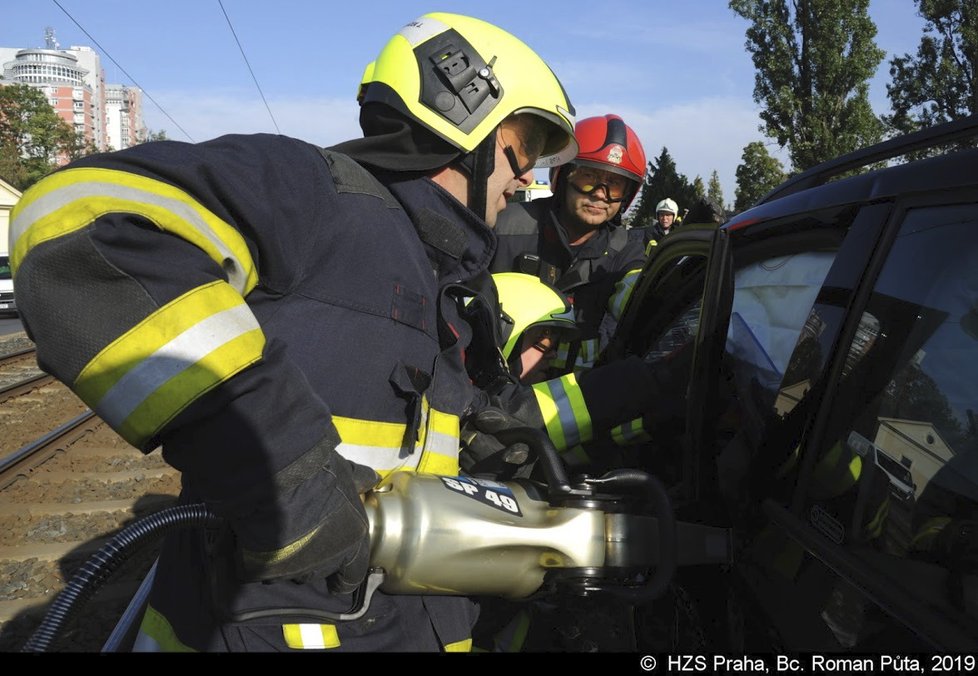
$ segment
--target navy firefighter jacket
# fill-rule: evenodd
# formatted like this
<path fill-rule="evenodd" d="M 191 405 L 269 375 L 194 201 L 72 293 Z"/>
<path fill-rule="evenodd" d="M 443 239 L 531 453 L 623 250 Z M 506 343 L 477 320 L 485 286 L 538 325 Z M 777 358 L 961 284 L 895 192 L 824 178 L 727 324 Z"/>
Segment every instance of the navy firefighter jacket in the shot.
<path fill-rule="evenodd" d="M 318 443 L 331 424 L 340 435 L 339 453 L 384 475 L 398 469 L 457 475 L 460 419 L 481 401 L 466 372 L 464 354 L 472 335 L 447 287 L 462 287 L 485 274 L 496 242 L 486 224 L 428 178 L 380 182 L 347 157 L 294 139 L 274 135 L 230 136 L 195 145 L 164 141 L 82 159 L 42 180 L 24 195 L 11 226 L 19 305 L 42 367 L 66 383 L 127 441 L 147 452 L 161 443 L 166 461 L 182 471 L 185 502 L 261 494 L 262 484 Z M 349 599 L 333 599 L 322 581 L 242 584 L 222 590 L 221 554 L 195 534 L 172 535 L 160 563 L 152 604 L 180 648 L 215 649 L 213 628 L 227 615 L 247 618 L 249 609 L 307 607 L 346 611 Z M 474 614 L 468 599 L 408 599 L 427 614 L 442 647 L 464 640 Z"/>

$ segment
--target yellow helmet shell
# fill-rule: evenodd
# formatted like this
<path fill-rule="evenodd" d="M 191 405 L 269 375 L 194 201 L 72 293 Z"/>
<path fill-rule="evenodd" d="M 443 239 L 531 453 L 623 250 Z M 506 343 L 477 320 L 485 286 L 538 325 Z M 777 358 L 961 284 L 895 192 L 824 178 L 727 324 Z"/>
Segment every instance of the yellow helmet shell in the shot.
<path fill-rule="evenodd" d="M 577 143 L 574 137 L 575 112 L 560 82 L 544 61 L 519 39 L 493 25 L 471 17 L 447 13 L 429 13 L 403 27 L 385 46 L 376 60 L 366 66 L 358 97 L 361 103 L 376 102 L 388 105 L 418 122 L 466 153 L 471 152 L 508 116 L 518 113 L 538 115 L 555 127 L 550 142 L 537 161 L 536 167 L 549 168 L 571 160 L 577 153 Z"/>
<path fill-rule="evenodd" d="M 492 274 L 497 290 L 502 311 L 513 320 L 512 329 L 506 337 L 503 352 L 504 358 L 509 359 L 521 336 L 531 326 L 543 325 L 558 328 L 568 333 L 575 333 L 577 328 L 572 311 L 564 297 L 554 289 L 535 276 L 517 272 L 505 272 Z"/>

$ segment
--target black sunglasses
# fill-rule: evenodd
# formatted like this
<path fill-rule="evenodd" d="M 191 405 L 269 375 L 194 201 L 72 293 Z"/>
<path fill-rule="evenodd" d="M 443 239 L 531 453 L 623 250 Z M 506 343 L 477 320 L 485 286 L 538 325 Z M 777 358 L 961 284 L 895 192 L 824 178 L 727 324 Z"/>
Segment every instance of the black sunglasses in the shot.
<path fill-rule="evenodd" d="M 503 149 L 515 178 L 519 178 L 524 175 L 532 169 L 535 163 L 536 162 L 529 162 L 525 168 L 520 166 L 514 150 L 513 150 L 512 146 L 507 145 Z"/>

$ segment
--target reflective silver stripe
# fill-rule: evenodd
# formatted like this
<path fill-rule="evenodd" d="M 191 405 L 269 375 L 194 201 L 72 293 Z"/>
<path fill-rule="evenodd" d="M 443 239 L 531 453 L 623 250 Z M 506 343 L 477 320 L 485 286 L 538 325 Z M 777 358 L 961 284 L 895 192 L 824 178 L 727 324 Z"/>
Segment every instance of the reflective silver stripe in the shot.
<path fill-rule="evenodd" d="M 209 317 L 191 327 L 144 359 L 120 379 L 95 406 L 96 413 L 112 427 L 120 426 L 133 411 L 148 397 L 172 378 L 195 364 L 209 353 L 248 332 L 260 328 L 248 305 L 242 304 Z"/>
<path fill-rule="evenodd" d="M 342 456 L 351 461 L 368 466 L 378 471 L 383 471 L 396 469 L 412 469 L 417 467 L 422 456 L 421 452 L 416 450 L 413 454 L 401 457 L 403 451 L 399 448 L 359 445 L 342 442 L 336 448 Z"/>
<path fill-rule="evenodd" d="M 593 338 L 581 341 L 576 367 L 578 370 L 584 370 L 592 368 L 596 359 L 598 343 L 598 338 Z"/>
<path fill-rule="evenodd" d="M 646 441 L 652 438 L 644 428 L 642 418 L 637 418 L 612 429 L 612 437 L 616 444 L 621 445 L 627 445 L 639 441 Z"/>
<path fill-rule="evenodd" d="M 349 460 L 369 466 L 378 471 L 391 470 L 395 468 L 404 469 L 417 468 L 424 454 L 435 454 L 451 460 L 457 460 L 459 444 L 457 437 L 429 430 L 427 436 L 427 443 L 423 451 L 420 445 L 416 446 L 414 453 L 402 458 L 403 449 L 399 448 L 355 444 L 343 441 L 338 446 L 339 453 Z"/>
<path fill-rule="evenodd" d="M 161 644 L 154 638 L 150 636 L 140 629 L 136 636 L 130 652 L 165 652 Z"/>
<path fill-rule="evenodd" d="M 413 49 L 423 42 L 434 36 L 443 33 L 449 29 L 444 23 L 431 17 L 425 17 L 424 19 L 413 21 L 402 28 L 398 33 L 401 36 L 406 39 Z"/>
<path fill-rule="evenodd" d="M 582 443 L 579 427 L 573 410 L 571 401 L 562 378 L 547 381 L 547 385 L 554 403 L 557 409 L 559 422 L 564 435 L 564 448 L 571 448 Z"/>
<path fill-rule="evenodd" d="M 433 431 L 429 429 L 427 436 L 426 451 L 439 454 L 451 458 L 455 458 L 458 454 L 459 442 L 458 438 L 449 434 Z"/>
<path fill-rule="evenodd" d="M 56 189 L 49 193 L 40 197 L 23 209 L 11 225 L 10 234 L 11 248 L 29 226 L 44 216 L 65 207 L 73 202 L 103 195 L 121 199 L 153 205 L 165 209 L 190 224 L 214 246 L 224 258 L 234 261 L 234 266 L 225 266 L 225 271 L 229 277 L 229 282 L 240 294 L 244 295 L 247 281 L 247 267 L 240 261 L 202 218 L 198 212 L 186 204 L 177 200 L 160 196 L 154 193 L 136 188 L 107 182 L 84 181 Z"/>

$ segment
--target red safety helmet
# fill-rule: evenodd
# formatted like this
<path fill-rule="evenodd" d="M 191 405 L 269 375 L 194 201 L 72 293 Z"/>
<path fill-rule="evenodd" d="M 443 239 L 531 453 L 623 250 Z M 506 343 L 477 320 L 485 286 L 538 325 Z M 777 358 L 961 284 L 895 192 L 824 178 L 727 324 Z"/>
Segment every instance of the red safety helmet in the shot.
<path fill-rule="evenodd" d="M 647 164 L 645 152 L 635 132 L 618 115 L 609 114 L 580 120 L 575 127 L 575 136 L 579 145 L 579 152 L 569 164 L 551 169 L 551 184 L 555 186 L 559 176 L 567 165 L 584 165 L 622 175 L 635 182 L 635 188 L 622 204 L 622 211 L 626 210 L 637 193 L 645 178 Z"/>

